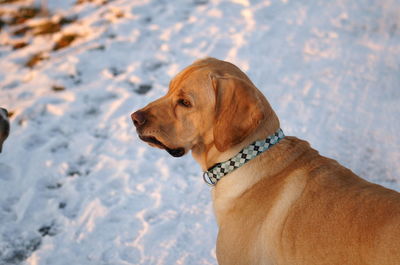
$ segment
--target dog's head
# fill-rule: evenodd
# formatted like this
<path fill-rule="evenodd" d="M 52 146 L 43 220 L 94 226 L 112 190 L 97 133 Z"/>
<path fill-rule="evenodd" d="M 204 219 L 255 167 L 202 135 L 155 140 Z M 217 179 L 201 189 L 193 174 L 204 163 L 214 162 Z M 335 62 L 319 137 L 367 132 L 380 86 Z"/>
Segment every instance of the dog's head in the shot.
<path fill-rule="evenodd" d="M 164 149 L 173 156 L 179 157 L 191 150 L 203 153 L 213 148 L 219 152 L 223 152 L 240 143 L 249 136 L 263 123 L 271 127 L 271 132 L 279 128 L 279 122 L 275 114 L 263 95 L 240 69 L 230 63 L 211 58 L 206 58 L 192 64 L 177 75 L 170 83 L 168 93 L 164 96 L 135 112 L 131 116 L 140 138 L 151 145 Z"/>

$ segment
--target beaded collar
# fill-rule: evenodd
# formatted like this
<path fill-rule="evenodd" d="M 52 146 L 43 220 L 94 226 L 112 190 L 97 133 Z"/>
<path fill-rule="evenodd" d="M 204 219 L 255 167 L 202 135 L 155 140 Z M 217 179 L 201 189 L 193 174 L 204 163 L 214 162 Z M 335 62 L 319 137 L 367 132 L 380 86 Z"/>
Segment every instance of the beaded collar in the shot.
<path fill-rule="evenodd" d="M 269 136 L 263 140 L 256 141 L 244 148 L 240 152 L 230 159 L 224 162 L 219 163 L 213 166 L 203 173 L 203 178 L 206 183 L 211 186 L 216 185 L 219 180 L 223 177 L 246 163 L 257 156 L 270 148 L 284 138 L 285 136 L 282 130 L 278 129 L 274 134 Z"/>

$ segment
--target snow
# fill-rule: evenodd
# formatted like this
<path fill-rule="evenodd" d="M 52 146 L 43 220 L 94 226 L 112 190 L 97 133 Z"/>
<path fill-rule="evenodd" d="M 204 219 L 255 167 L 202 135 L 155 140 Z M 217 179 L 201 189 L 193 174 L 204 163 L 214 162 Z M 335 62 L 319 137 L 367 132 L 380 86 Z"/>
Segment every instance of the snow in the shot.
<path fill-rule="evenodd" d="M 33 37 L 29 32 L 21 37 L 11 35 L 19 26 L 4 26 L 0 32 L 0 105 L 13 112 L 10 136 L 4 145 L 0 158 L 0 264 L 58 265 L 81 264 L 215 264 L 215 242 L 217 230 L 213 214 L 209 189 L 203 182 L 200 168 L 190 156 L 177 159 L 160 150 L 151 148 L 137 138 L 130 116 L 132 112 L 166 93 L 170 79 L 182 69 L 197 59 L 210 56 L 231 61 L 243 69 L 267 97 L 279 116 L 284 133 L 308 140 L 322 154 L 335 159 L 364 178 L 387 187 L 400 190 L 400 30 L 400 2 L 396 0 L 280 1 L 216 0 L 144 0 L 83 1 L 79 4 L 69 1 L 48 1 L 48 8 L 55 21 L 58 16 L 77 17 L 76 21 L 63 26 L 60 32 Z M 66 32 L 80 35 L 69 47 L 53 51 L 54 43 Z M 19 6 L 31 4 L 28 0 L 0 5 L 4 20 Z M 31 68 L 23 66 L 30 57 L 40 51 L 46 59 Z M 22 49 L 13 50 L 11 46 L 22 39 L 30 44 Z M 39 17 L 26 21 L 25 25 L 35 25 L 45 18 Z"/>

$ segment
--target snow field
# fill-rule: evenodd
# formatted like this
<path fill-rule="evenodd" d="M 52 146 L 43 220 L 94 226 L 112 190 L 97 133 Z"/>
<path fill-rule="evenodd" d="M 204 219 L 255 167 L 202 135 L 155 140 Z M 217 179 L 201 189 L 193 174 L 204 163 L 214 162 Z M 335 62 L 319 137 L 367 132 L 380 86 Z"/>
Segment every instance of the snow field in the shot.
<path fill-rule="evenodd" d="M 0 106 L 12 111 L 12 130 L 0 156 L 0 264 L 58 265 L 85 264 L 215 264 L 215 242 L 217 231 L 212 211 L 209 189 L 202 181 L 200 168 L 189 155 L 175 160 L 165 152 L 149 147 L 138 139 L 130 119 L 132 112 L 166 93 L 170 79 L 183 68 L 199 58 L 210 56 L 231 61 L 243 69 L 267 97 L 280 118 L 284 132 L 307 140 L 324 155 L 333 158 L 363 177 L 399 191 L 400 177 L 400 87 L 400 4 L 397 0 L 371 1 L 367 0 L 311 1 L 182 0 L 176 1 L 150 0 L 79 1 L 47 1 L 51 19 L 56 20 L 58 16 L 76 17 L 75 21 L 65 25 L 58 32 L 33 37 L 30 31 L 22 36 L 12 35 L 21 25 L 6 25 L 0 30 Z M 21 5 L 31 6 L 32 0 L 0 4 L 4 20 Z M 53 46 L 61 37 L 73 33 L 79 35 L 69 46 L 55 51 Z M 31 68 L 23 65 L 38 52 L 43 59 Z M 45 17 L 36 17 L 21 24 L 36 26 Z M 24 40 L 29 45 L 13 51 L 12 45 Z"/>

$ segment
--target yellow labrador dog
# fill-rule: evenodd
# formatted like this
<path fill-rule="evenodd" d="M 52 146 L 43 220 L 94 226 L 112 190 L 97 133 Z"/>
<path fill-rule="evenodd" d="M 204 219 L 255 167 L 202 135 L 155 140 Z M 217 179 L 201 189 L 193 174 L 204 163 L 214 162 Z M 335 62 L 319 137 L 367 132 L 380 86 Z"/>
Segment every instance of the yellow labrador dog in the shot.
<path fill-rule="evenodd" d="M 240 69 L 230 63 L 212 58 L 207 58 L 195 62 L 181 72 L 171 81 L 168 93 L 164 96 L 132 114 L 132 118 L 140 138 L 151 145 L 167 150 L 172 156 L 179 157 L 190 151 L 205 172 L 204 179 L 213 186 L 212 193 L 214 207 L 219 229 L 217 244 L 217 258 L 220 265 L 386 265 L 400 265 L 400 195 L 396 192 L 363 180 L 334 160 L 322 156 L 306 142 L 295 137 L 283 136 L 277 116 L 263 95 Z"/>

